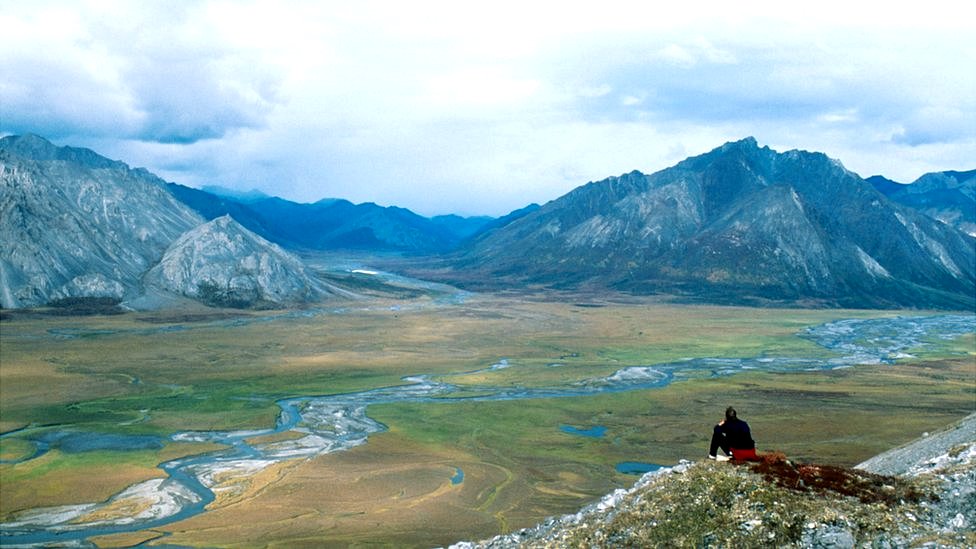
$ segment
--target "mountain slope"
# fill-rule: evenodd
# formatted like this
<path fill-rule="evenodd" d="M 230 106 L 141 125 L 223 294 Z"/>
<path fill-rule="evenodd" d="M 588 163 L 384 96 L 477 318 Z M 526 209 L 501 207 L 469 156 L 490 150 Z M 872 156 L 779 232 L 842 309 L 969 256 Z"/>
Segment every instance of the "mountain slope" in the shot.
<path fill-rule="evenodd" d="M 139 294 L 141 290 L 140 276 L 158 259 L 173 240 L 204 220 L 167 192 L 162 181 L 145 170 L 131 169 L 123 163 L 106 159 L 89 150 L 56 146 L 38 136 L 26 135 L 0 138 L 0 220 L 0 307 L 11 308 L 42 305 L 54 300 L 72 297 L 108 297 L 119 300 Z"/>
<path fill-rule="evenodd" d="M 914 208 L 942 222 L 957 228 L 972 236 L 976 236 L 976 170 L 962 172 L 956 171 L 937 172 L 926 174 L 910 184 L 900 184 L 880 176 L 873 176 L 866 179 L 878 190 L 895 202 Z"/>
<path fill-rule="evenodd" d="M 166 251 L 159 263 L 146 273 L 144 280 L 147 287 L 160 289 L 204 302 L 212 306 L 242 307 L 296 305 L 321 299 L 331 293 L 323 284 L 310 277 L 299 259 L 243 227 L 229 216 L 223 216 L 189 231 L 178 238 Z"/>
<path fill-rule="evenodd" d="M 798 151 L 778 153 L 749 139 L 728 144 L 651 175 L 635 172 L 582 186 L 507 225 L 479 236 L 457 257 L 454 268 L 517 283 L 540 283 L 555 287 L 607 287 L 642 293 L 670 293 L 708 301 L 758 303 L 771 301 L 859 307 L 940 307 L 972 309 L 976 304 L 976 239 L 891 201 L 854 174 L 823 154 Z"/>

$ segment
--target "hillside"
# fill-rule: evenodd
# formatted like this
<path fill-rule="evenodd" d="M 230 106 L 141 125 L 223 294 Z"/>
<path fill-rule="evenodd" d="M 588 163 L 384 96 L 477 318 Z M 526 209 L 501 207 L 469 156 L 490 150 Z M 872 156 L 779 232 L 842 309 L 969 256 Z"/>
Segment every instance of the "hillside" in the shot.
<path fill-rule="evenodd" d="M 634 172 L 585 185 L 507 224 L 480 235 L 455 258 L 445 279 L 495 281 L 495 285 L 536 284 L 558 288 L 613 289 L 645 294 L 672 294 L 694 300 L 751 304 L 791 303 L 803 305 L 853 307 L 932 307 L 973 310 L 976 300 L 976 238 L 891 201 L 865 181 L 823 154 L 798 151 L 779 153 L 748 139 L 731 143 L 651 175 Z"/>
<path fill-rule="evenodd" d="M 299 305 L 320 300 L 330 295 L 353 296 L 349 293 L 326 285 L 308 274 L 300 259 L 246 229 L 228 216 L 223 216 L 186 232 L 166 250 L 158 264 L 146 273 L 144 281 L 148 287 L 195 299 L 212 306 L 241 308 L 250 307 Z"/>
<path fill-rule="evenodd" d="M 133 169 L 121 162 L 110 160 L 87 149 L 59 147 L 35 135 L 0 138 L 0 254 L 0 306 L 5 309 L 54 305 L 66 311 L 115 311 L 118 304 L 137 309 L 153 309 L 186 302 L 185 297 L 212 306 L 250 307 L 291 306 L 352 294 L 309 275 L 300 260 L 226 216 L 209 223 L 167 191 L 167 183 L 143 169 Z M 249 222 L 246 210 L 237 209 L 233 211 Z"/>
<path fill-rule="evenodd" d="M 910 184 L 900 184 L 880 176 L 868 177 L 867 181 L 893 201 L 914 208 L 939 221 L 955 227 L 972 236 L 976 236 L 976 169 L 964 172 L 956 171 L 937 172 L 926 174 Z"/>
<path fill-rule="evenodd" d="M 704 547 L 851 547 L 863 545 L 874 547 L 932 546 L 937 547 L 974 547 L 976 536 L 976 413 L 943 431 L 884 454 L 853 469 L 813 464 L 794 464 L 780 455 L 770 455 L 758 463 L 683 462 L 679 465 L 646 474 L 629 490 L 619 490 L 575 514 L 552 518 L 534 527 L 480 542 L 463 542 L 451 546 L 455 549 L 544 548 L 567 547 Z M 902 462 L 900 476 L 885 476 L 871 470 L 874 463 Z"/>

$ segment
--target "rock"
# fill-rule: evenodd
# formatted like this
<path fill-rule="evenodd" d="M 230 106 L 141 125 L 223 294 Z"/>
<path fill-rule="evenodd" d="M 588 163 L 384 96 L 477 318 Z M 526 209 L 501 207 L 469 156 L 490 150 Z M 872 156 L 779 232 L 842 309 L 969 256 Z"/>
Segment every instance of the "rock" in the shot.
<path fill-rule="evenodd" d="M 845 528 L 832 525 L 821 525 L 815 529 L 804 532 L 802 540 L 802 546 L 817 549 L 845 549 L 854 548 L 856 540 L 851 532 Z"/>
<path fill-rule="evenodd" d="M 179 237 L 165 252 L 159 263 L 147 272 L 144 279 L 147 286 L 199 300 L 209 305 L 244 308 L 249 307 L 293 305 L 317 301 L 339 291 L 313 279 L 298 258 L 243 227 L 229 216 L 223 216 L 193 229 Z"/>

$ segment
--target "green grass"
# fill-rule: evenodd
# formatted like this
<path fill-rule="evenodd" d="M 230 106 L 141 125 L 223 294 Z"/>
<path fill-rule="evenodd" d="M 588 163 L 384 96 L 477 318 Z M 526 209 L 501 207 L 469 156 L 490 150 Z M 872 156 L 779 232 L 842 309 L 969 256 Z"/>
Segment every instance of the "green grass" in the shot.
<path fill-rule="evenodd" d="M 9 461 L 19 460 L 31 455 L 34 451 L 34 445 L 23 439 L 11 437 L 0 439 L 0 460 Z"/>
<path fill-rule="evenodd" d="M 8 430 L 30 424 L 71 426 L 92 431 L 165 435 L 179 431 L 267 428 L 277 419 L 276 398 L 342 393 L 400 384 L 403 376 L 429 372 L 478 395 L 480 385 L 554 386 L 606 375 L 624 366 L 656 364 L 691 357 L 826 356 L 830 353 L 795 335 L 805 327 L 841 318 L 888 316 L 893 312 L 777 310 L 645 304 L 584 308 L 558 303 L 481 296 L 460 307 L 391 310 L 381 307 L 306 318 L 278 318 L 228 327 L 222 313 L 205 322 L 189 322 L 177 314 L 147 322 L 145 314 L 79 318 L 65 317 L 4 319 L 0 337 L 0 428 Z M 711 427 L 732 403 L 751 424 L 761 449 L 784 451 L 788 456 L 849 465 L 964 415 L 976 400 L 976 370 L 971 366 L 976 337 L 969 335 L 954 341 L 934 340 L 912 364 L 855 368 L 833 372 L 778 374 L 755 372 L 720 378 L 694 377 L 662 389 L 586 397 L 496 402 L 454 401 L 373 405 L 368 414 L 390 427 L 390 434 L 438 456 L 469 456 L 490 470 L 505 470 L 505 481 L 491 488 L 491 511 L 500 524 L 520 524 L 574 508 L 635 478 L 614 472 L 619 460 L 667 464 L 704 455 Z M 69 455 L 53 452 L 38 460 L 1 468 L 5 509 L 57 504 L 105 499 L 131 480 L 154 474 L 165 452 L 97 452 Z M 607 426 L 605 437 L 594 439 L 561 432 L 559 425 Z M 0 445 L 3 460 L 25 455 L 25 443 L 12 436 Z M 462 376 L 452 375 L 486 368 L 506 357 L 511 368 Z M 63 330 L 85 330 L 83 338 L 58 337 Z M 365 456 L 381 445 L 371 443 L 355 451 Z M 269 318 L 274 312 L 234 316 Z M 258 497 L 249 509 L 260 516 Z M 387 531 L 385 539 L 405 539 Z"/>
<path fill-rule="evenodd" d="M 0 484 L 3 488 L 3 496 L 0 500 L 0 519 L 4 519 L 14 512 L 35 507 L 101 501 L 137 482 L 165 475 L 157 467 L 160 463 L 181 457 L 214 450 L 217 445 L 197 443 L 168 443 L 159 450 L 111 451 L 104 450 L 76 453 L 65 453 L 55 449 L 29 461 L 13 464 L 0 464 Z M 20 440 L 21 445 L 27 441 Z"/>

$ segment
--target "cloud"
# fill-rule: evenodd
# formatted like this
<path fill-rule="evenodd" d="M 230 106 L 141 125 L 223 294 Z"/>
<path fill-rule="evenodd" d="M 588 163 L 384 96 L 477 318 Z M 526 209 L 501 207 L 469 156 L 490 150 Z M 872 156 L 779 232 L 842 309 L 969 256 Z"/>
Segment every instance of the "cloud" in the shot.
<path fill-rule="evenodd" d="M 32 131 L 54 138 L 65 136 L 107 136 L 170 143 L 191 143 L 203 139 L 218 138 L 238 129 L 261 127 L 275 103 L 276 76 L 273 70 L 241 52 L 220 47 L 195 18 L 200 15 L 175 3 L 171 13 L 149 2 L 144 9 L 132 11 L 135 4 L 109 5 L 123 12 L 108 14 L 99 9 L 74 9 L 58 3 L 41 3 L 37 12 L 22 8 L 2 16 L 2 28 L 18 30 L 0 37 L 0 72 L 16 76 L 0 86 L 3 131 L 13 132 Z M 33 43 L 44 47 L 24 47 Z"/>
<path fill-rule="evenodd" d="M 753 135 L 769 146 L 824 151 L 856 170 L 912 181 L 924 169 L 966 169 L 975 157 L 976 75 L 971 23 L 942 15 L 937 5 L 877 12 L 837 2 L 793 12 L 776 3 L 643 5 L 630 2 L 499 2 L 488 5 L 420 0 L 413 2 L 224 1 L 0 1 L 0 133 L 34 132 L 146 167 L 180 183 L 260 190 L 309 202 L 327 196 L 407 206 L 428 214 L 456 211 L 499 214 L 531 202 L 552 199 L 584 182 L 637 169 L 654 171 L 733 139 Z"/>
<path fill-rule="evenodd" d="M 134 63 L 126 72 L 135 108 L 143 115 L 136 136 L 140 139 L 165 143 L 191 143 L 204 139 L 221 138 L 229 132 L 245 128 L 253 129 L 263 127 L 275 101 L 273 77 L 263 75 L 253 76 L 253 71 L 246 71 L 238 60 L 209 56 L 204 52 L 189 52 L 174 58 L 146 56 Z M 252 76 L 242 79 L 237 74 Z"/>
<path fill-rule="evenodd" d="M 701 63 L 716 64 L 736 64 L 738 60 L 735 54 L 728 50 L 716 47 L 712 42 L 702 36 L 698 36 L 684 44 L 670 43 L 658 50 L 652 57 L 660 59 L 670 64 L 686 68 L 693 67 Z"/>
<path fill-rule="evenodd" d="M 967 109 L 944 106 L 935 106 L 931 107 L 922 107 L 903 120 L 892 136 L 893 143 L 915 146 L 949 143 L 973 137 L 973 128 L 976 128 L 976 112 L 971 108 Z"/>
<path fill-rule="evenodd" d="M 538 90 L 540 84 L 537 80 L 520 78 L 509 75 L 503 70 L 493 67 L 478 67 L 432 76 L 427 83 L 427 99 L 440 105 L 449 104 L 456 104 L 464 106 L 485 106 L 525 100 Z"/>

